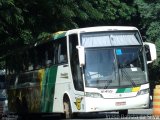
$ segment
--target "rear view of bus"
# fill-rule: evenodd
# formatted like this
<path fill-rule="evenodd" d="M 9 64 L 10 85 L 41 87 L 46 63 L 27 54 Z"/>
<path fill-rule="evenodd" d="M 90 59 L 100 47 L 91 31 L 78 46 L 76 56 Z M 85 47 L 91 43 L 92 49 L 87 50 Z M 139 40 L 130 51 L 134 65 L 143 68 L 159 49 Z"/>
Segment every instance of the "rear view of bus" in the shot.
<path fill-rule="evenodd" d="M 79 40 L 79 44 L 77 47 L 79 54 L 79 61 L 81 69 L 80 75 L 82 75 L 84 87 L 84 96 L 81 101 L 81 108 L 83 108 L 85 112 L 112 111 L 119 111 L 119 115 L 127 115 L 128 109 L 137 108 L 147 108 L 149 103 L 149 91 L 150 93 L 149 85 L 147 67 L 147 59 L 146 54 L 150 53 L 150 62 L 156 59 L 156 52 L 155 45 L 150 43 L 148 44 L 149 48 L 149 51 L 145 51 L 145 46 L 142 40 L 139 32 L 137 28 L 133 27 L 95 27 L 91 28 L 78 29 Z"/>

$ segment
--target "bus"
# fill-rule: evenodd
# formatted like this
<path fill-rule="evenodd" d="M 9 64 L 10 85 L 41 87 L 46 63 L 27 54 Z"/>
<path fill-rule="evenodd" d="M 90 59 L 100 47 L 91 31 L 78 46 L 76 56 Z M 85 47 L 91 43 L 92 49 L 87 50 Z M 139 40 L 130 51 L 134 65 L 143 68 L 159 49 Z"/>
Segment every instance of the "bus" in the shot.
<path fill-rule="evenodd" d="M 156 58 L 156 48 L 153 43 L 143 42 L 142 38 L 139 31 L 136 27 L 126 26 L 97 26 L 93 27 L 82 28 L 65 31 L 60 31 L 52 34 L 45 39 L 36 43 L 32 46 L 14 52 L 6 57 L 6 77 L 8 88 L 7 87 L 8 101 L 8 106 L 9 112 L 14 112 L 18 114 L 26 114 L 35 113 L 46 114 L 59 113 L 65 118 L 71 118 L 80 113 L 90 113 L 110 111 L 119 111 L 119 115 L 128 115 L 128 109 L 139 108 L 147 108 L 149 104 L 150 89 L 149 85 L 147 65 L 148 63 L 152 63 Z"/>

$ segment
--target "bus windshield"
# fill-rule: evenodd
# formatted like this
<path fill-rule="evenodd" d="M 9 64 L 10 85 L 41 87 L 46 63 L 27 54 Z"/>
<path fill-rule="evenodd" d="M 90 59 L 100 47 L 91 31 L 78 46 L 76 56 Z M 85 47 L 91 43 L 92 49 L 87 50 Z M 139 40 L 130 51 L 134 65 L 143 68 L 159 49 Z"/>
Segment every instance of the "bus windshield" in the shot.
<path fill-rule="evenodd" d="M 116 54 L 118 65 L 120 81 L 120 85 L 124 86 L 125 85 L 130 85 L 135 86 L 143 84 L 147 82 L 145 73 L 146 73 L 145 71 L 143 55 L 142 51 L 142 47 L 123 47 L 125 48 L 116 49 Z"/>
<path fill-rule="evenodd" d="M 106 88 L 110 88 L 128 86 L 135 86 L 143 84 L 147 82 L 145 75 L 144 59 L 143 58 L 142 49 L 140 46 L 134 47 L 133 46 L 131 47 L 109 48 L 87 48 L 86 51 L 86 64 L 84 69 L 85 73 L 86 88 L 87 87 Z"/>
<path fill-rule="evenodd" d="M 89 87 L 104 87 L 104 83 L 105 85 L 108 81 L 108 85 L 111 81 L 117 81 L 116 75 L 115 62 L 114 53 L 114 49 L 98 48 L 95 48 L 91 49 L 86 49 L 86 61 L 85 70 L 86 86 Z M 118 85 L 117 83 L 116 87 Z"/>

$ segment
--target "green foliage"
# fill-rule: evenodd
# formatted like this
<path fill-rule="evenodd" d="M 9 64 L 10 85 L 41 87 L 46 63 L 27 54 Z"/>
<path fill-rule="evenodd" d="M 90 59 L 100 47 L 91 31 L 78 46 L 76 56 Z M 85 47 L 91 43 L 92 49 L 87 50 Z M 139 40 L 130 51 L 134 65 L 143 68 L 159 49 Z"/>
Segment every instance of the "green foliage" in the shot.
<path fill-rule="evenodd" d="M 30 30 L 23 30 L 20 32 L 20 36 L 18 36 L 22 39 L 20 39 L 23 43 L 24 44 L 28 45 L 26 44 L 32 44 L 36 42 L 33 38 L 32 33 Z"/>
<path fill-rule="evenodd" d="M 153 79 L 159 79 L 154 77 L 158 73 L 160 64 L 160 35 L 159 37 L 160 29 L 160 0 L 156 0 L 152 1 L 148 0 L 0 0 L 0 37 L 1 35 L 0 44 L 0 57 L 1 59 L 8 54 L 13 51 L 35 43 L 37 41 L 44 39 L 51 33 L 59 31 L 77 28 L 82 27 L 94 26 L 107 25 L 132 25 L 138 27 L 143 36 L 146 36 L 147 40 L 156 44 L 157 48 L 158 59 L 154 64 L 149 66 L 149 70 L 153 71 Z M 0 65 L 4 66 L 4 61 Z"/>
<path fill-rule="evenodd" d="M 39 41 L 44 40 L 48 38 L 49 35 L 50 37 L 50 34 L 45 32 L 43 32 L 39 34 L 38 39 Z"/>
<path fill-rule="evenodd" d="M 154 21 L 156 22 L 151 22 L 146 32 L 147 37 L 148 35 L 148 40 L 149 40 L 155 43 L 156 41 L 157 43 L 160 39 L 159 32 L 160 34 L 160 21 Z"/>
<path fill-rule="evenodd" d="M 20 24 L 21 26 L 24 22 L 23 18 L 21 14 L 21 9 L 20 9 L 14 5 L 14 1 L 12 0 L 0 0 L 0 34 L 1 38 L 0 45 L 1 46 L 0 49 L 1 52 L 0 55 L 2 55 L 7 52 L 5 51 L 8 50 L 10 46 L 11 48 L 10 44 L 17 40 L 19 34 L 18 33 L 20 29 L 19 30 Z"/>
<path fill-rule="evenodd" d="M 3 56 L 4 53 L 8 52 L 20 47 L 31 44 L 43 37 L 37 37 L 39 36 L 43 36 L 43 33 L 50 33 L 55 32 L 61 30 L 73 29 L 74 28 L 91 26 L 98 25 L 111 25 L 116 24 L 118 25 L 125 24 L 125 22 L 130 20 L 135 15 L 136 9 L 130 4 L 133 2 L 127 3 L 123 0 L 101 0 L 97 1 L 89 0 L 79 0 L 81 1 L 73 0 L 22 0 L 0 0 L 0 35 L 3 37 L 0 41 L 0 47 L 1 45 L 0 52 L 1 50 L 0 56 Z"/>
<path fill-rule="evenodd" d="M 160 29 L 160 21 L 159 17 L 160 17 L 159 15 L 160 11 L 160 3 L 158 2 L 157 2 L 158 0 L 153 2 L 152 0 L 151 4 L 149 1 L 144 2 L 144 0 L 136 0 L 135 3 L 137 4 L 139 13 L 140 13 L 141 19 L 141 23 L 143 30 L 147 31 L 145 32 L 147 37 L 147 41 L 149 41 L 155 43 L 157 47 L 157 52 L 159 56 L 160 48 L 160 35 L 159 37 Z"/>
<path fill-rule="evenodd" d="M 139 14 L 140 14 L 141 20 L 141 24 L 142 30 L 143 30 L 145 34 L 143 34 L 147 37 L 147 41 L 152 42 L 156 44 L 158 58 L 157 59 L 154 63 L 155 64 L 149 65 L 149 70 L 151 74 L 150 73 L 151 86 L 154 86 L 156 84 L 160 84 L 160 78 L 159 74 L 160 70 L 160 35 L 159 37 L 160 29 L 160 15 L 159 17 L 160 11 L 160 0 L 151 1 L 149 0 L 135 0 L 135 4 L 137 5 Z"/>
<path fill-rule="evenodd" d="M 59 31 L 71 29 L 81 27 L 105 25 L 120 25 L 128 23 L 129 25 L 133 16 L 134 17 L 136 10 L 132 5 L 133 1 L 127 2 L 124 0 L 100 0 L 96 1 L 90 0 L 78 0 L 80 1 L 74 0 L 0 0 L 0 33 L 1 37 L 0 42 L 0 58 L 2 58 L 14 50 L 22 48 L 28 45 L 34 44 L 37 41 L 44 39 L 51 33 Z"/>

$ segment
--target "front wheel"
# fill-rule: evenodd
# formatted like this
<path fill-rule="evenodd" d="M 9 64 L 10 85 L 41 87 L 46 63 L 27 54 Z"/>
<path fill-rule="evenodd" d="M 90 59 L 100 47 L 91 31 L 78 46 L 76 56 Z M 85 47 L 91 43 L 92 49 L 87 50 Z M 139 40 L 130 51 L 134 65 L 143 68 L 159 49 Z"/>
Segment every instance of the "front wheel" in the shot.
<path fill-rule="evenodd" d="M 64 110 L 64 118 L 67 119 L 71 119 L 72 117 L 72 113 L 71 106 L 69 101 L 65 101 L 63 102 Z"/>
<path fill-rule="evenodd" d="M 119 116 L 122 117 L 126 117 L 128 114 L 128 110 L 120 110 L 119 112 Z"/>

